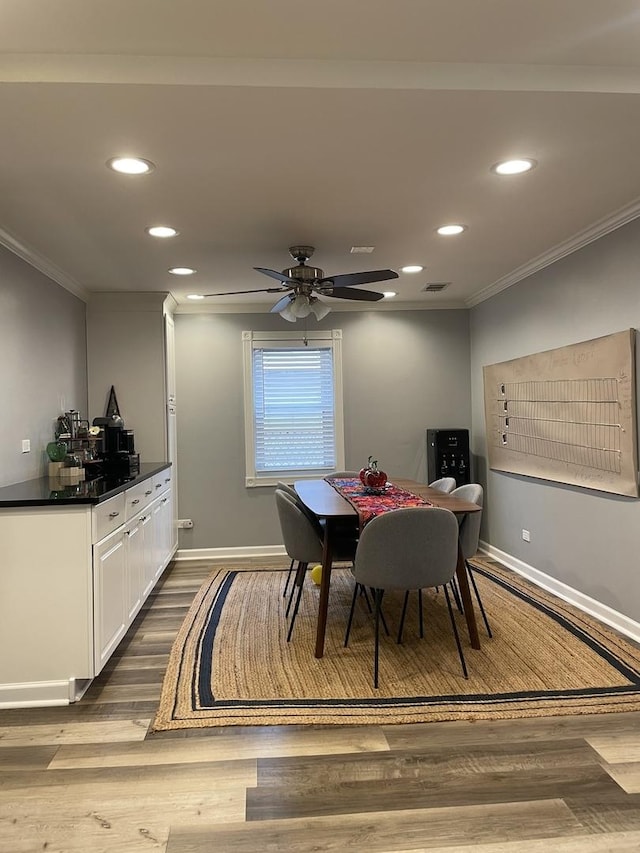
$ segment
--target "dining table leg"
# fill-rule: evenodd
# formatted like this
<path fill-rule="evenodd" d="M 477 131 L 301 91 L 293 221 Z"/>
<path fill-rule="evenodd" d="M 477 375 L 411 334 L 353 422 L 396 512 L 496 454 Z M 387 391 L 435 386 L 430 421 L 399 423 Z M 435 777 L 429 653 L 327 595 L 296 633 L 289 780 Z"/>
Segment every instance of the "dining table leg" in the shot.
<path fill-rule="evenodd" d="M 322 658 L 324 653 L 324 646 L 326 629 L 332 562 L 331 539 L 331 523 L 328 518 L 325 524 L 323 544 L 323 552 L 317 626 L 315 654 L 315 658 Z"/>
<path fill-rule="evenodd" d="M 481 648 L 477 624 L 470 589 L 465 561 L 460 544 L 458 542 L 458 555 L 456 569 L 456 576 L 462 602 L 464 614 L 467 625 L 472 648 L 477 649 Z"/>

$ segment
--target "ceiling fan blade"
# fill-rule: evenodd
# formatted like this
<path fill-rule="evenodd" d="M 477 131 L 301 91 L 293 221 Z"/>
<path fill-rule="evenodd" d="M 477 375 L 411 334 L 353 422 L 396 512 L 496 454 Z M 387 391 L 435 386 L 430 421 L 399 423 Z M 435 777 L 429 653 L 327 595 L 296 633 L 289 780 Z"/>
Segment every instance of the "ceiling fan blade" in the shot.
<path fill-rule="evenodd" d="M 210 294 L 204 294 L 205 297 L 218 296 L 222 296 L 242 294 L 255 293 L 265 292 L 272 293 L 278 293 L 291 290 L 290 288 L 276 287 L 271 288 L 267 288 L 257 289 L 238 291 L 229 292 L 225 292 Z"/>
<path fill-rule="evenodd" d="M 285 274 L 278 272 L 274 270 L 263 268 L 254 268 L 254 270 L 258 271 L 273 278 L 286 283 L 294 284 L 295 282 Z"/>
<path fill-rule="evenodd" d="M 291 300 L 291 296 L 288 292 L 288 294 L 284 296 L 270 309 L 270 313 L 278 313 L 284 309 L 288 305 Z"/>
<path fill-rule="evenodd" d="M 384 298 L 384 294 L 366 290 L 352 289 L 348 287 L 333 287 L 331 290 L 322 290 L 322 295 L 330 297 L 366 301 L 377 301 Z"/>
<path fill-rule="evenodd" d="M 398 274 L 392 270 L 388 269 L 386 270 L 376 270 L 342 274 L 328 277 L 321 279 L 319 283 L 321 285 L 327 283 L 332 284 L 336 287 L 350 286 L 388 280 L 398 278 Z"/>

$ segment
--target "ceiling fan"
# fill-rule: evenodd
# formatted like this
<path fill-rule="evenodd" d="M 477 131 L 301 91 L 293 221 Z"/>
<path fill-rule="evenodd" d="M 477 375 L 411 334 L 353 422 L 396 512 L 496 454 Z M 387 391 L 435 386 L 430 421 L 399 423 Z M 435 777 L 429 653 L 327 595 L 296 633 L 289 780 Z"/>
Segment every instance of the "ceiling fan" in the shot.
<path fill-rule="evenodd" d="M 280 282 L 281 286 L 214 294 L 207 294 L 207 296 L 222 296 L 262 292 L 284 294 L 269 311 L 279 314 L 291 322 L 314 313 L 318 321 L 328 313 L 330 308 L 315 295 L 326 297 L 374 302 L 384 298 L 384 293 L 365 290 L 351 289 L 356 285 L 388 280 L 397 278 L 398 274 L 392 270 L 375 270 L 335 275 L 325 277 L 322 269 L 305 265 L 306 261 L 314 254 L 314 246 L 293 246 L 288 249 L 293 260 L 297 261 L 297 265 L 286 269 L 281 272 L 264 268 L 253 268 L 258 271 Z"/>

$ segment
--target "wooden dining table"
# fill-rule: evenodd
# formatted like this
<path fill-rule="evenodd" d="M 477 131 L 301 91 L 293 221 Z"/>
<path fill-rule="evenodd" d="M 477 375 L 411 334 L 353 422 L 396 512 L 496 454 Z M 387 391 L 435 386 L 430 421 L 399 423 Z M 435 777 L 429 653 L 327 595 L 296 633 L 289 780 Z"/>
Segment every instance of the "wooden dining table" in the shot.
<path fill-rule="evenodd" d="M 337 525 L 352 521 L 356 528 L 359 516 L 354 506 L 347 500 L 325 479 L 296 481 L 293 485 L 302 503 L 319 519 L 324 521 L 323 552 L 315 651 L 315 658 L 323 658 L 328 611 L 332 564 L 332 543 Z M 460 518 L 470 513 L 481 511 L 481 507 L 475 504 L 431 488 L 427 485 L 406 478 L 393 478 L 394 485 L 421 497 L 431 505 L 448 509 Z M 472 648 L 480 649 L 480 641 L 464 558 L 459 544 L 456 574 L 465 618 Z"/>

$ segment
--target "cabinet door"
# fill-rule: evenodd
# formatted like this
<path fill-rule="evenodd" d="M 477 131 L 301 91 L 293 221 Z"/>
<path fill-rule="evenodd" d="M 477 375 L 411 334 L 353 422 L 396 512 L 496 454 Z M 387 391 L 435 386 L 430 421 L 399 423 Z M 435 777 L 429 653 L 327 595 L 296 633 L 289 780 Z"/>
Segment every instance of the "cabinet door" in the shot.
<path fill-rule="evenodd" d="M 94 652 L 95 676 L 99 673 L 124 635 L 128 626 L 127 611 L 125 598 L 126 582 L 125 538 L 124 531 L 120 530 L 94 546 L 93 570 L 94 574 Z"/>
<path fill-rule="evenodd" d="M 131 622 L 141 607 L 144 584 L 143 577 L 144 555 L 144 531 L 142 518 L 137 518 L 129 524 L 125 532 L 126 540 L 126 575 L 127 579 L 126 604 L 128 620 Z"/>
<path fill-rule="evenodd" d="M 168 490 L 160 499 L 159 511 L 156 517 L 158 549 L 158 574 L 160 575 L 167 566 L 173 551 L 173 516 L 172 491 Z"/>
<path fill-rule="evenodd" d="M 143 589 L 142 599 L 145 600 L 154 586 L 156 578 L 156 551 L 155 538 L 153 524 L 153 514 L 154 508 L 157 502 L 146 508 L 145 513 L 141 520 L 143 540 L 143 554 L 142 567 Z"/>

